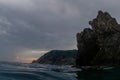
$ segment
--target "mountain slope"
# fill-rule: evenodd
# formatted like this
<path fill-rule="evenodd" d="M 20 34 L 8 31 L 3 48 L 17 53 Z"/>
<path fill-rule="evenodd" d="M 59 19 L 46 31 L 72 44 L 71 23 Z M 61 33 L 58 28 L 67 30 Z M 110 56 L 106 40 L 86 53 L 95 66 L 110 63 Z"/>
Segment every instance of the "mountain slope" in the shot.
<path fill-rule="evenodd" d="M 77 50 L 53 50 L 49 52 L 44 55 L 37 60 L 32 62 L 33 63 L 47 64 L 58 65 L 74 65 L 75 63 L 76 56 L 77 52 Z"/>

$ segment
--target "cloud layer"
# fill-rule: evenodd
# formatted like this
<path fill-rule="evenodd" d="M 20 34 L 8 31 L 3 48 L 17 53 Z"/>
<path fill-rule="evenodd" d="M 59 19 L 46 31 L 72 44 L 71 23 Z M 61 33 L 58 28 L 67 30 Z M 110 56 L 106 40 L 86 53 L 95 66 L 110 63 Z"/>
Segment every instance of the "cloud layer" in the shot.
<path fill-rule="evenodd" d="M 26 55 L 26 58 L 32 59 L 35 57 L 40 56 L 40 54 L 33 53 L 33 51 L 37 51 L 41 53 L 40 51 L 46 51 L 54 49 L 76 49 L 76 33 L 79 32 L 86 27 L 91 27 L 88 25 L 88 21 L 95 17 L 96 17 L 97 11 L 100 10 L 107 11 L 109 12 L 120 21 L 119 15 L 120 11 L 119 9 L 120 5 L 119 4 L 120 0 L 99 0 L 101 1 L 95 0 L 0 0 L 0 60 L 15 61 L 19 59 L 17 58 L 21 58 Z M 27 53 L 28 55 L 25 54 Z"/>

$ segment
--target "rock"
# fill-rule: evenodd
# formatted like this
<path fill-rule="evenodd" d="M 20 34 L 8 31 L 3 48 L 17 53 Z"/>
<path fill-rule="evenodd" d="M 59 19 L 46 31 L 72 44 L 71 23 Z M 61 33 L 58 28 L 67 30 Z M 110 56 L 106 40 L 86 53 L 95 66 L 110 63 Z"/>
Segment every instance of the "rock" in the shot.
<path fill-rule="evenodd" d="M 111 16 L 108 12 L 104 12 L 104 13 L 101 11 L 99 11 L 97 17 L 91 21 L 89 21 L 89 23 L 92 27 L 92 28 L 95 32 L 99 34 L 103 34 L 107 32 L 111 32 L 109 33 L 113 32 L 120 31 L 120 28 L 117 26 L 119 25 L 116 20 L 115 18 L 111 17 Z"/>
<path fill-rule="evenodd" d="M 119 65 L 120 63 L 120 26 L 117 22 L 115 18 L 111 17 L 111 15 L 107 12 L 105 12 L 99 11 L 97 17 L 88 23 L 92 26 L 91 30 L 90 28 L 84 29 L 84 31 L 81 31 L 83 32 L 77 34 L 77 38 L 78 52 L 76 61 L 76 65 L 79 66 L 85 66 L 98 65 L 96 66 L 101 65 Z"/>
<path fill-rule="evenodd" d="M 31 62 L 34 63 L 46 64 L 57 65 L 75 65 L 76 56 L 77 52 L 77 50 L 53 50 L 49 52 L 40 57 L 38 60 Z"/>
<path fill-rule="evenodd" d="M 85 29 L 84 30 L 84 31 L 80 33 L 77 34 L 77 40 L 78 46 L 77 44 L 78 49 L 78 53 L 79 53 L 77 56 L 76 65 L 83 66 L 91 65 L 91 61 L 93 60 L 93 57 L 95 57 L 97 52 L 98 52 L 98 48 L 97 43 L 94 43 L 98 41 L 96 41 L 97 39 L 97 37 L 94 31 L 88 28 L 87 28 Z"/>

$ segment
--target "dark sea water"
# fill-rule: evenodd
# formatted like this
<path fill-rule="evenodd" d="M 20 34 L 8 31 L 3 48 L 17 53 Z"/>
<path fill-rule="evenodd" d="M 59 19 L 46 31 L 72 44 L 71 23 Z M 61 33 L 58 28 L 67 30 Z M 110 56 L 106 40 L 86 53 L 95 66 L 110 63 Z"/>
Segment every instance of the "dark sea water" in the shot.
<path fill-rule="evenodd" d="M 4 62 L 0 62 L 0 80 L 120 80 L 120 67 L 108 67 L 98 70 L 94 70 L 82 71 L 81 69 L 73 68 L 70 66 L 62 66 L 48 65 L 32 64 L 18 63 Z"/>

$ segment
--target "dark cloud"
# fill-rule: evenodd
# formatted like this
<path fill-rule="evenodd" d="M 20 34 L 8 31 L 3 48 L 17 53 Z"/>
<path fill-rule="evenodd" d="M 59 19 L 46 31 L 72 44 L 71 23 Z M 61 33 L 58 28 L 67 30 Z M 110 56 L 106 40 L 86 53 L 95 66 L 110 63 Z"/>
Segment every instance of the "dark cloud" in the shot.
<path fill-rule="evenodd" d="M 88 25 L 88 21 L 96 16 L 98 10 L 108 11 L 120 21 L 119 14 L 120 12 L 119 7 L 119 0 L 99 0 L 101 1 L 95 0 L 9 0 L 11 1 L 5 0 L 0 0 L 0 60 L 8 60 L 15 61 L 17 56 L 21 56 L 27 55 L 24 53 L 29 53 L 28 58 L 32 56 L 36 56 L 37 55 L 39 57 L 40 54 L 34 54 L 33 52 L 38 51 L 45 51 L 53 49 L 72 49 L 76 48 L 76 33 L 81 31 L 82 29 L 86 27 L 91 27 Z M 29 52 L 32 51 L 31 53 Z"/>

